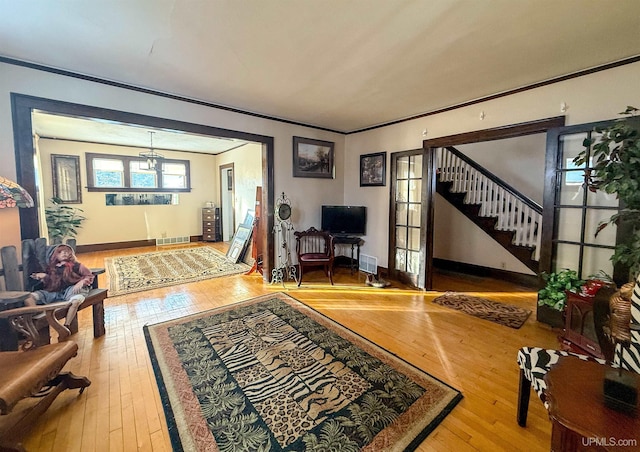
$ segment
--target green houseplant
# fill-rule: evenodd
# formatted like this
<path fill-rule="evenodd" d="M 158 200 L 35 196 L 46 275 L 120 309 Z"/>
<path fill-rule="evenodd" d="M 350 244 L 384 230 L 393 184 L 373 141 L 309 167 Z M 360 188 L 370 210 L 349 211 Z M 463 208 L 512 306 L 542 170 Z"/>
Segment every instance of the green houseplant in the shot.
<path fill-rule="evenodd" d="M 579 278 L 578 274 L 575 270 L 563 269 L 559 271 L 551 273 L 544 273 L 541 275 L 546 284 L 538 293 L 538 304 L 548 306 L 558 311 L 563 311 L 567 300 L 565 291 L 570 291 L 579 292 L 581 287 L 585 284 L 585 281 Z"/>
<path fill-rule="evenodd" d="M 54 197 L 50 199 L 52 206 L 45 208 L 45 215 L 49 236 L 49 240 L 51 244 L 58 244 L 63 243 L 63 240 L 70 238 L 75 238 L 79 229 L 86 218 L 80 214 L 82 209 L 71 207 L 63 204 L 60 198 Z"/>
<path fill-rule="evenodd" d="M 576 165 L 584 165 L 590 156 L 592 163 L 592 169 L 586 168 L 585 184 L 590 191 L 602 190 L 610 194 L 616 193 L 622 208 L 606 222 L 601 223 L 596 230 L 596 235 L 609 224 L 616 224 L 621 232 L 622 239 L 617 245 L 611 259 L 614 265 L 620 264 L 629 270 L 630 279 L 634 279 L 640 269 L 640 123 L 637 116 L 639 109 L 629 105 L 624 112 L 619 113 L 624 116 L 608 126 L 594 129 L 600 135 L 597 140 L 585 139 L 583 143 L 585 149 L 573 160 Z"/>

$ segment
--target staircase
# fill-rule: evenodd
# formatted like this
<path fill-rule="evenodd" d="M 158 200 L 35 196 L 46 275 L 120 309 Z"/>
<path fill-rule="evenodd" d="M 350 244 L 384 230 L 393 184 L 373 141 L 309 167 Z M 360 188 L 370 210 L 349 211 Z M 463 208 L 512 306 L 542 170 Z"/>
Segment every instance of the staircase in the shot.
<path fill-rule="evenodd" d="M 526 197 L 453 147 L 437 148 L 436 154 L 437 164 L 436 191 L 531 270 L 538 273 L 542 220 L 542 207 Z"/>

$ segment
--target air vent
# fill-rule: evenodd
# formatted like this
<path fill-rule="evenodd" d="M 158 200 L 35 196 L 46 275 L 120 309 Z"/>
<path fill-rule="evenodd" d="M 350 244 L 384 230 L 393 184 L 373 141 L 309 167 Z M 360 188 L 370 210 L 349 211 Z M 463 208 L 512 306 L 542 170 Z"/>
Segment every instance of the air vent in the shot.
<path fill-rule="evenodd" d="M 359 270 L 366 273 L 373 274 L 377 274 L 377 259 L 376 257 L 360 253 L 359 262 Z"/>
<path fill-rule="evenodd" d="M 180 236 L 178 237 L 177 237 L 156 238 L 156 246 L 167 245 L 177 244 L 188 243 L 190 242 L 190 237 L 188 236 Z"/>

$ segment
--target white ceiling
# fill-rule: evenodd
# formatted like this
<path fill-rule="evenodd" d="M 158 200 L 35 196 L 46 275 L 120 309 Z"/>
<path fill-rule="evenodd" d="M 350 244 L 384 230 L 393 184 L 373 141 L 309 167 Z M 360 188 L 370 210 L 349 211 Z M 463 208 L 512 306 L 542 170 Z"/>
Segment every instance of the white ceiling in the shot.
<path fill-rule="evenodd" d="M 0 0 L 0 55 L 292 121 L 347 132 L 414 116 L 635 56 L 640 55 L 640 0 L 287 0 L 63 0 Z"/>
<path fill-rule="evenodd" d="M 237 148 L 248 142 L 242 140 L 193 134 L 180 131 L 154 128 L 97 119 L 62 116 L 39 111 L 34 111 L 32 115 L 33 130 L 39 137 L 69 140 L 146 148 L 150 148 L 152 143 L 155 150 L 172 150 L 216 154 Z M 149 132 L 153 132 L 152 136 Z"/>

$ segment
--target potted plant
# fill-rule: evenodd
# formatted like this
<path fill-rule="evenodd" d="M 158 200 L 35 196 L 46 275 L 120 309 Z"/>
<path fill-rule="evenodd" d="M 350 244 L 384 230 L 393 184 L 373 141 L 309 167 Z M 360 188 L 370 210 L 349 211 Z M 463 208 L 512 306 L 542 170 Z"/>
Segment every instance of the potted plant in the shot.
<path fill-rule="evenodd" d="M 567 298 L 566 291 L 580 292 L 580 290 L 586 282 L 580 278 L 575 270 L 563 269 L 559 271 L 551 273 L 544 273 L 540 276 L 546 283 L 544 287 L 538 292 L 538 297 L 537 320 L 553 327 L 560 328 L 564 326 L 564 321 L 563 314 Z"/>
<path fill-rule="evenodd" d="M 598 140 L 585 139 L 583 143 L 585 149 L 573 160 L 576 165 L 585 165 L 588 154 L 594 163 L 592 168 L 585 171 L 585 184 L 590 191 L 603 190 L 607 193 L 616 194 L 622 208 L 606 222 L 601 223 L 596 230 L 596 235 L 609 224 L 617 224 L 621 238 L 611 258 L 614 265 L 619 264 L 628 269 L 629 279 L 633 281 L 640 270 L 640 123 L 637 116 L 639 109 L 629 105 L 624 112 L 620 113 L 624 117 L 615 121 L 609 126 L 595 129 L 600 135 Z"/>
<path fill-rule="evenodd" d="M 51 244 L 61 244 L 65 239 L 74 238 L 77 234 L 77 229 L 81 227 L 82 223 L 86 218 L 79 213 L 82 212 L 82 209 L 71 207 L 63 204 L 63 202 L 60 198 L 54 197 L 50 201 L 54 206 L 45 208 L 45 215 L 49 236 L 49 240 Z"/>

